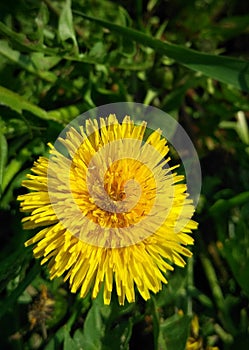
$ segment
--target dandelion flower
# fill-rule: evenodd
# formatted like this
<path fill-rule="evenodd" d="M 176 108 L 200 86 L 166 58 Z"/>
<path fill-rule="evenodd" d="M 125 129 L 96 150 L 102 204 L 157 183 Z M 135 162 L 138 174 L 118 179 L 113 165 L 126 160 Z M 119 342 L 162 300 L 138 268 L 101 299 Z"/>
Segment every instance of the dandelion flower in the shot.
<path fill-rule="evenodd" d="M 112 291 L 115 287 L 120 305 L 126 301 L 135 302 L 135 288 L 145 300 L 149 299 L 151 292 L 156 293 L 161 290 L 163 283 L 167 283 L 165 273 L 169 270 L 174 270 L 172 265 L 185 266 L 183 256 L 191 258 L 191 252 L 185 247 L 194 243 L 189 233 L 198 226 L 191 218 L 194 210 L 192 202 L 188 197 L 185 184 L 179 183 L 184 179 L 173 171 L 176 167 L 169 167 L 168 146 L 159 129 L 148 134 L 145 121 L 137 125 L 127 116 L 120 122 L 112 113 L 109 117 L 85 121 L 85 126 L 70 127 L 64 137 L 60 137 L 56 146 L 50 145 L 50 158 L 41 157 L 36 161 L 28 178 L 22 184 L 31 192 L 18 196 L 22 211 L 29 214 L 22 219 L 24 228 L 29 229 L 44 227 L 33 237 L 26 242 L 26 246 L 34 245 L 33 251 L 36 258 L 42 258 L 41 264 L 47 263 L 51 279 L 63 275 L 65 280 L 69 280 L 70 287 L 72 292 L 80 291 L 80 296 L 85 297 L 90 290 L 95 299 L 103 285 L 104 304 L 110 304 Z"/>

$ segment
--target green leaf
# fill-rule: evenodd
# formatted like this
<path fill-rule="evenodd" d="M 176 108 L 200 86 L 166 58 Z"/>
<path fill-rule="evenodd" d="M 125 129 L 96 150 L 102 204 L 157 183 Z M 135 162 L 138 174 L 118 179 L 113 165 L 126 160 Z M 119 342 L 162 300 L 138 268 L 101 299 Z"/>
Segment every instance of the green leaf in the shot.
<path fill-rule="evenodd" d="M 101 19 L 89 16 L 79 11 L 72 11 L 76 14 L 84 18 L 97 23 L 102 26 L 118 33 L 141 44 L 152 48 L 159 53 L 164 54 L 181 64 L 191 69 L 202 73 L 207 76 L 217 80 L 234 86 L 239 89 L 249 92 L 249 62 L 229 57 L 214 55 L 196 51 L 185 47 L 156 39 L 147 35 L 140 31 L 129 28 L 105 21 Z"/>
<path fill-rule="evenodd" d="M 73 336 L 74 341 L 78 347 L 79 350 L 82 349 L 83 349 L 82 344 L 83 344 L 85 340 L 82 332 L 80 329 L 77 329 L 74 334 L 74 338 Z"/>
<path fill-rule="evenodd" d="M 32 54 L 30 56 L 22 54 L 19 51 L 11 49 L 8 44 L 5 40 L 0 40 L 0 54 L 9 60 L 18 65 L 27 71 L 31 73 L 36 75 L 42 79 L 46 81 L 54 83 L 57 79 L 57 76 L 51 72 L 44 70 L 48 67 L 39 67 L 40 63 L 44 66 L 44 62 L 48 61 L 48 59 L 44 57 L 43 53 L 34 53 L 32 58 Z M 54 60 L 55 64 L 59 62 L 60 58 L 56 57 L 52 57 Z M 49 58 L 49 62 L 51 62 L 51 58 Z"/>
<path fill-rule="evenodd" d="M 49 117 L 51 120 L 55 120 L 59 122 L 64 124 L 70 122 L 70 121 L 78 116 L 85 111 L 86 111 L 90 108 L 95 107 L 95 106 L 86 102 L 86 96 L 84 96 L 84 103 L 82 104 L 77 104 L 71 105 L 54 110 L 49 111 L 48 113 Z"/>
<path fill-rule="evenodd" d="M 9 186 L 3 195 L 0 202 L 0 209 L 8 209 L 9 207 L 10 202 L 14 199 L 15 199 L 14 192 L 14 190 L 21 187 L 21 184 L 23 180 L 24 180 L 26 176 L 30 171 L 30 169 L 26 169 L 26 170 L 19 172 L 15 177 L 13 174 L 13 178 L 14 177 Z"/>
<path fill-rule="evenodd" d="M 20 34 L 16 33 L 2 23 L 0 21 L 0 34 L 8 38 L 14 46 L 16 46 L 22 50 L 22 51 L 30 53 L 31 52 L 40 53 L 48 55 L 48 57 L 44 55 L 44 59 L 40 60 L 41 65 L 46 59 L 47 61 L 56 59 L 60 60 L 63 59 L 75 62 L 80 62 L 90 64 L 92 65 L 99 64 L 99 57 L 93 57 L 88 54 L 83 53 L 79 54 L 77 51 L 75 55 L 70 54 L 64 50 L 59 50 L 56 48 L 50 48 L 45 46 L 38 43 L 30 42 L 24 34 Z M 144 70 L 150 68 L 153 64 L 150 62 L 140 62 L 138 63 L 133 61 L 129 63 L 119 63 L 119 62 L 115 64 L 118 68 L 128 70 L 128 69 L 135 70 Z M 50 80 L 54 78 L 49 77 L 47 78 L 46 74 L 52 72 L 45 72 L 42 74 L 42 78 L 46 80 Z M 110 54 L 108 58 L 110 64 Z M 113 61 L 111 65 L 114 65 Z"/>
<path fill-rule="evenodd" d="M 236 131 L 242 142 L 246 144 L 247 146 L 249 143 L 249 133 L 247 121 L 245 115 L 246 114 L 242 111 L 238 111 L 237 116 L 236 114 L 237 120 L 238 121 L 225 121 L 227 120 L 222 121 L 219 125 L 221 128 L 228 129 L 232 129 Z"/>
<path fill-rule="evenodd" d="M 69 330 L 67 326 L 64 326 L 64 337 L 63 350 L 80 350 L 80 349 L 74 340 L 75 339 L 72 339 L 69 332 L 70 332 L 70 328 Z M 83 346 L 81 349 L 83 350 Z"/>
<path fill-rule="evenodd" d="M 76 318 L 78 314 L 78 312 L 72 312 L 69 319 L 68 319 L 66 324 L 59 328 L 53 336 L 45 347 L 44 350 L 53 350 L 59 348 L 61 349 L 61 344 L 65 345 L 64 346 L 64 347 L 73 344 L 73 350 L 74 349 L 80 350 L 83 348 L 79 347 L 74 347 L 78 345 L 76 343 L 73 339 L 73 343 L 71 341 L 72 339 L 70 335 L 71 329 L 76 320 Z M 65 337 L 67 337 L 67 339 L 65 342 Z"/>
<path fill-rule="evenodd" d="M 103 346 L 102 350 L 114 350 L 118 349 L 127 350 L 129 349 L 129 342 L 132 334 L 133 322 L 132 317 L 125 319 L 117 318 L 118 314 L 120 313 L 115 314 L 116 318 L 116 320 L 106 328 L 105 335 L 102 342 Z"/>
<path fill-rule="evenodd" d="M 44 35 L 46 31 L 47 27 L 46 26 L 49 20 L 49 11 L 47 5 L 44 3 L 46 2 L 41 2 L 39 12 L 35 20 L 37 26 L 37 30 L 39 39 L 39 42 L 44 43 Z"/>
<path fill-rule="evenodd" d="M 24 164 L 31 156 L 31 155 L 35 153 L 35 147 L 38 146 L 38 150 L 42 151 L 43 145 L 44 144 L 39 144 L 39 142 L 37 146 L 37 139 L 33 139 L 27 147 L 21 149 L 19 153 L 16 156 L 16 157 L 11 160 L 5 170 L 2 185 L 3 192 L 10 183 L 16 174 L 20 171 Z"/>
<path fill-rule="evenodd" d="M 29 102 L 24 98 L 18 94 L 2 86 L 0 86 L 0 104 L 4 105 L 9 107 L 15 111 L 21 114 L 24 110 L 28 111 L 37 117 L 44 120 L 54 120 L 59 122 L 61 121 L 54 118 L 54 117 L 41 108 Z"/>
<path fill-rule="evenodd" d="M 56 55 L 57 52 L 58 54 L 58 50 L 53 49 L 46 47 L 40 43 L 36 43 L 32 42 L 22 33 L 17 33 L 13 31 L 7 26 L 4 23 L 0 22 L 0 33 L 5 37 L 10 38 L 13 43 L 19 48 L 20 48 L 26 52 L 37 51 L 43 52 L 52 55 Z"/>
<path fill-rule="evenodd" d="M 66 0 L 66 1 L 61 12 L 59 19 L 59 26 L 58 31 L 60 39 L 63 41 L 70 39 L 73 41 L 74 45 L 76 48 L 78 47 L 73 24 L 73 18 L 71 8 L 71 0 Z"/>
<path fill-rule="evenodd" d="M 92 306 L 87 315 L 85 320 L 82 341 L 82 345 L 84 349 L 93 350 L 103 350 L 102 343 L 108 323 L 111 312 L 111 308 L 102 304 L 101 294 L 95 301 L 94 299 Z"/>
<path fill-rule="evenodd" d="M 228 40 L 239 35 L 244 32 L 248 32 L 249 27 L 248 22 L 249 24 L 249 16 L 247 15 L 242 15 L 240 16 L 234 16 L 232 17 L 230 16 L 221 20 L 217 25 L 213 25 L 213 26 L 207 29 L 207 34 L 211 37 L 215 35 L 220 37 L 224 40 Z"/>
<path fill-rule="evenodd" d="M 126 57 L 133 57 L 135 55 L 136 51 L 136 47 L 133 41 L 130 40 L 124 37 L 122 37 L 122 39 L 121 44 L 122 42 L 121 49 L 122 49 L 121 54 Z"/>
<path fill-rule="evenodd" d="M 48 119 L 46 111 L 27 101 L 21 96 L 14 92 L 2 86 L 0 86 L 0 103 L 9 107 L 15 111 L 21 114 L 23 110 L 26 110 L 37 116 L 42 119 Z"/>
<path fill-rule="evenodd" d="M 30 130 L 26 120 L 18 118 L 10 118 L 9 113 L 5 116 L 6 121 L 2 123 L 2 127 L 0 124 L 0 129 L 1 127 L 4 134 L 5 134 L 7 139 L 17 139 L 17 141 L 14 146 L 16 150 L 21 148 L 19 148 L 22 143 L 27 140 L 28 134 L 30 137 Z M 23 138 L 21 139 L 19 138 L 22 134 Z"/>
<path fill-rule="evenodd" d="M 15 302 L 16 302 L 18 298 L 24 291 L 37 275 L 40 270 L 40 266 L 38 262 L 36 262 L 30 270 L 25 277 L 16 288 L 8 297 L 1 301 L 0 306 L 0 319 L 4 316 L 7 311 L 13 309 L 13 306 Z"/>
<path fill-rule="evenodd" d="M 8 147 L 6 139 L 4 135 L 0 132 L 0 199 L 3 191 L 2 189 L 3 177 L 5 166 L 7 162 Z"/>
<path fill-rule="evenodd" d="M 248 283 L 249 277 L 248 265 L 249 261 L 249 256 L 246 257 L 242 265 L 241 261 L 242 253 L 240 256 L 240 260 L 239 260 L 233 256 L 237 253 L 235 253 L 235 247 L 231 245 L 236 244 L 233 239 L 232 241 L 226 244 L 225 247 L 226 254 L 228 257 L 228 253 L 231 256 L 227 258 L 227 260 L 229 265 L 237 282 L 244 293 L 249 297 L 249 287 Z"/>
<path fill-rule="evenodd" d="M 84 331 L 83 335 L 84 339 L 82 344 L 84 349 L 84 347 L 89 350 L 101 350 L 101 340 L 103 336 L 103 331 L 104 325 L 102 321 L 100 309 L 98 303 L 94 302 L 90 310 L 87 315 L 84 326 Z"/>
<path fill-rule="evenodd" d="M 161 109 L 170 114 L 174 111 L 178 109 L 180 105 L 181 105 L 184 98 L 188 89 L 198 85 L 200 82 L 200 78 L 190 76 L 192 77 L 186 81 L 182 86 L 180 86 L 166 94 L 165 98 L 163 99 Z"/>
<path fill-rule="evenodd" d="M 191 317 L 186 315 L 183 316 L 179 315 L 174 315 L 163 322 L 160 326 L 159 345 L 159 349 L 170 350 L 185 350 L 185 347 L 189 332 L 191 321 Z"/>
<path fill-rule="evenodd" d="M 63 327 L 61 327 L 53 336 L 48 343 L 44 348 L 44 350 L 53 350 L 59 348 L 59 345 L 62 344 L 63 340 L 64 340 L 65 332 Z"/>
<path fill-rule="evenodd" d="M 105 57 L 106 53 L 106 50 L 104 45 L 103 42 L 99 41 L 92 46 L 92 47 L 89 52 L 89 57 L 96 59 L 100 62 L 99 63 L 103 61 Z"/>
<path fill-rule="evenodd" d="M 20 271 L 26 263 L 29 256 L 27 253 L 27 250 L 25 250 L 23 239 L 22 238 L 19 242 L 18 247 L 14 246 L 15 250 L 11 251 L 8 247 L 3 247 L 1 251 L 0 261 L 1 259 L 0 268 L 0 292 L 2 292 L 9 282 L 10 281 L 16 278 Z M 1 217 L 2 220 L 6 220 L 9 216 L 4 216 L 4 211 Z M 11 241 L 12 245 L 13 247 L 13 241 L 12 243 Z"/>
<path fill-rule="evenodd" d="M 129 341 L 131 337 L 133 324 L 133 318 L 128 316 L 132 308 L 130 306 L 126 307 L 121 307 L 114 302 L 109 306 L 103 305 L 101 292 L 95 301 L 94 299 L 92 306 L 87 315 L 85 320 L 83 332 L 80 330 L 76 331 L 73 338 L 77 344 L 88 350 L 114 350 L 118 349 L 127 350 L 129 349 Z"/>
<path fill-rule="evenodd" d="M 151 311 L 153 318 L 153 327 L 154 345 L 155 349 L 158 349 L 158 343 L 160 331 L 160 317 L 158 311 L 158 306 L 156 302 L 156 298 L 153 296 L 152 296 L 150 304 L 151 304 Z"/>
<path fill-rule="evenodd" d="M 234 232 L 230 233 L 230 237 L 224 241 L 221 250 L 232 272 L 235 279 L 245 294 L 249 297 L 249 271 L 248 267 L 249 263 L 249 252 L 248 248 L 249 244 L 249 233 L 247 221 L 249 208 L 247 200 L 241 210 L 233 229 Z"/>

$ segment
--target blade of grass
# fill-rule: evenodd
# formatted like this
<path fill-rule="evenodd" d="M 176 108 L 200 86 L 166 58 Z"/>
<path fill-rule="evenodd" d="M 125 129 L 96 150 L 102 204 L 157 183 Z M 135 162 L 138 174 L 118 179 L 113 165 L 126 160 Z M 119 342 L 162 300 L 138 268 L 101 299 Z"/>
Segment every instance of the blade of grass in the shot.
<path fill-rule="evenodd" d="M 137 30 L 119 25 L 97 18 L 89 16 L 79 11 L 74 10 L 73 13 L 82 17 L 90 21 L 93 21 L 97 23 L 101 26 L 118 33 L 123 36 L 127 37 L 141 44 L 152 48 L 156 51 L 166 55 L 181 64 L 193 70 L 224 83 L 232 85 L 239 89 L 249 92 L 249 62 L 234 58 L 209 54 L 200 52 L 178 45 L 156 39 Z"/>

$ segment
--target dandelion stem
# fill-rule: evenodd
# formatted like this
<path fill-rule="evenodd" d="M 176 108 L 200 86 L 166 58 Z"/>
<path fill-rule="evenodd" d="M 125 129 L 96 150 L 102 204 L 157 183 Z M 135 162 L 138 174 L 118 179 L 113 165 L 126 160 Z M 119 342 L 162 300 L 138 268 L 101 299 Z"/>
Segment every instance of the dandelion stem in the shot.
<path fill-rule="evenodd" d="M 193 266 L 193 259 L 189 259 L 187 266 L 187 315 L 189 315 L 191 316 L 193 312 L 192 311 L 192 297 L 190 292 L 189 292 L 191 288 L 193 288 L 194 283 Z"/>
<path fill-rule="evenodd" d="M 217 307 L 221 310 L 225 309 L 224 308 L 224 299 L 222 291 L 220 287 L 219 282 L 216 275 L 215 270 L 212 264 L 208 258 L 207 256 L 202 253 L 200 256 L 201 261 L 210 285 L 212 293 L 216 303 Z"/>
<path fill-rule="evenodd" d="M 230 334 L 226 332 L 225 331 L 219 324 L 215 324 L 214 327 L 215 330 L 218 335 L 222 340 L 223 342 L 227 344 L 231 344 L 233 341 L 233 336 Z"/>

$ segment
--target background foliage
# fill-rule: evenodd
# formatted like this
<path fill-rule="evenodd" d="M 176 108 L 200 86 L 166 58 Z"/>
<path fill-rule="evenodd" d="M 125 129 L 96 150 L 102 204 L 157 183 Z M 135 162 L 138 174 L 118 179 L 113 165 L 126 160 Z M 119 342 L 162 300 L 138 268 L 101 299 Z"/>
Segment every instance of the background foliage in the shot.
<path fill-rule="evenodd" d="M 0 189 L 1 198 L 0 231 L 1 241 L 0 264 L 0 335 L 1 349 L 82 349 L 86 350 L 109 349 L 159 349 L 163 350 L 206 349 L 246 349 L 249 345 L 249 318 L 248 314 L 249 282 L 249 230 L 248 226 L 249 208 L 249 136 L 247 123 L 249 116 L 248 9 L 248 3 L 234 0 L 147 1 L 55 0 L 10 0 L 0 3 Z M 45 267 L 41 267 L 33 258 L 31 250 L 22 245 L 31 233 L 22 231 L 17 195 L 23 193 L 21 183 L 36 157 L 47 152 L 47 142 L 53 142 L 66 124 L 83 112 L 95 106 L 118 101 L 134 101 L 155 106 L 169 113 L 182 124 L 190 136 L 199 154 L 203 175 L 203 188 L 195 219 L 201 223 L 195 237 L 194 258 L 188 261 L 187 269 L 177 269 L 168 276 L 169 285 L 146 303 L 138 296 L 136 303 L 119 307 L 114 295 L 111 307 L 103 306 L 101 297 L 92 302 L 90 297 L 82 300 L 69 292 L 68 286 L 60 278 L 51 282 Z"/>

